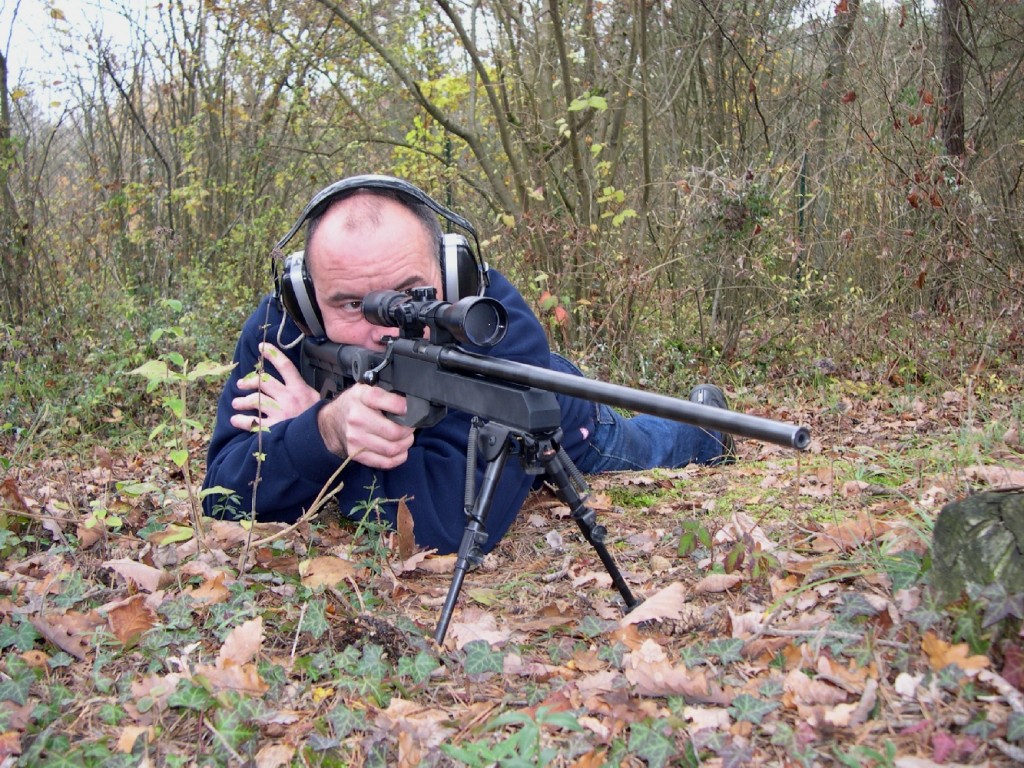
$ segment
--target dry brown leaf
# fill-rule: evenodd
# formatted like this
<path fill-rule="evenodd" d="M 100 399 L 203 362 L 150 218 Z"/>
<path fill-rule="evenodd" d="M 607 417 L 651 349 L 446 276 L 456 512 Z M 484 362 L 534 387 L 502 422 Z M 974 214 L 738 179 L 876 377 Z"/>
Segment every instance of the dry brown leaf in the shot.
<path fill-rule="evenodd" d="M 145 595 L 137 594 L 111 608 L 108 612 L 108 623 L 113 634 L 124 646 L 134 646 L 144 633 L 157 624 L 157 616 L 145 603 Z"/>
<path fill-rule="evenodd" d="M 416 551 L 416 545 L 414 535 L 414 521 L 413 516 L 404 498 L 398 500 L 397 511 L 397 536 L 399 556 L 404 561 L 412 557 Z"/>
<path fill-rule="evenodd" d="M 703 669 L 689 670 L 683 665 L 674 666 L 668 659 L 663 648 L 651 639 L 645 640 L 640 649 L 623 656 L 623 669 L 625 677 L 633 686 L 638 695 L 653 696 L 682 695 L 687 702 L 710 703 L 726 706 L 731 703 L 731 697 L 715 684 L 708 681 Z"/>
<path fill-rule="evenodd" d="M 336 556 L 320 556 L 299 563 L 299 571 L 303 585 L 311 589 L 322 586 L 333 587 L 349 578 L 354 577 L 357 568 L 349 561 Z"/>
<path fill-rule="evenodd" d="M 257 695 L 264 694 L 270 687 L 260 678 L 255 664 L 249 664 L 238 666 L 232 666 L 225 668 L 214 665 L 196 665 L 196 675 L 203 677 L 216 691 L 233 691 Z"/>
<path fill-rule="evenodd" d="M 922 649 L 928 657 L 934 671 L 939 671 L 950 665 L 955 665 L 968 674 L 975 674 L 989 665 L 990 661 L 986 656 L 980 655 L 969 656 L 969 647 L 967 643 L 953 645 L 944 641 L 930 631 L 924 634 L 921 643 Z"/>
<path fill-rule="evenodd" d="M 264 745 L 258 751 L 255 758 L 255 764 L 256 768 L 278 768 L 282 766 L 290 765 L 296 751 L 295 747 L 289 744 L 281 743 Z"/>
<path fill-rule="evenodd" d="M 449 734 L 451 725 L 449 714 L 442 709 L 428 708 L 410 701 L 395 697 L 391 701 L 387 709 L 378 714 L 376 725 L 386 731 L 398 734 L 399 747 L 398 768 L 415 768 L 423 763 L 428 751 L 444 742 Z"/>
<path fill-rule="evenodd" d="M 103 566 L 110 568 L 131 584 L 135 585 L 140 589 L 151 593 L 156 591 L 173 580 L 171 574 L 161 569 L 127 559 L 104 561 Z"/>
<path fill-rule="evenodd" d="M 0 733 L 0 763 L 7 765 L 7 759 L 13 756 L 20 755 L 22 751 L 19 732 L 12 730 L 6 732 Z"/>
<path fill-rule="evenodd" d="M 46 669 L 51 657 L 46 653 L 40 650 L 30 650 L 20 654 L 21 657 L 29 667 L 38 670 L 42 670 Z"/>
<path fill-rule="evenodd" d="M 554 665 L 533 661 L 524 661 L 520 654 L 510 653 L 503 658 L 503 674 L 524 676 L 541 681 L 545 681 L 553 677 L 572 678 L 573 674 L 567 667 Z"/>
<path fill-rule="evenodd" d="M 865 543 L 879 537 L 891 529 L 891 525 L 883 521 L 873 518 L 866 514 L 861 514 L 857 519 L 831 526 L 823 530 L 815 536 L 811 543 L 811 548 L 820 553 L 849 551 L 855 549 Z"/>
<path fill-rule="evenodd" d="M 1016 468 L 993 465 L 978 465 L 965 468 L 964 475 L 969 479 L 982 482 L 994 487 L 1009 486 L 1024 486 L 1024 470 Z"/>
<path fill-rule="evenodd" d="M 216 604 L 226 601 L 230 594 L 229 589 L 224 585 L 224 581 L 226 574 L 222 571 L 216 571 L 212 578 L 206 580 L 204 583 L 187 593 L 195 601 L 210 604 Z"/>
<path fill-rule="evenodd" d="M 716 573 L 705 575 L 693 588 L 694 593 L 700 594 L 709 593 L 718 593 L 727 591 L 743 581 L 743 575 L 739 573 L 724 574 Z"/>
<path fill-rule="evenodd" d="M 33 626 L 45 639 L 70 655 L 80 660 L 85 660 L 90 650 L 89 635 L 78 631 L 78 627 L 73 623 L 68 621 L 66 616 L 57 615 L 30 617 L 30 622 Z"/>
<path fill-rule="evenodd" d="M 694 724 L 693 731 L 699 731 L 705 729 L 711 729 L 721 731 L 727 731 L 731 724 L 731 717 L 725 708 L 709 708 L 686 706 L 683 710 L 683 717 Z"/>
<path fill-rule="evenodd" d="M 798 669 L 792 669 L 783 681 L 783 690 L 788 695 L 788 701 L 795 705 L 835 705 L 847 702 L 847 693 L 843 690 L 823 681 L 813 679 Z"/>
<path fill-rule="evenodd" d="M 149 699 L 151 703 L 163 706 L 176 689 L 177 685 L 183 679 L 187 677 L 180 673 L 173 672 L 165 675 L 149 675 L 133 681 L 131 685 L 132 697 L 136 703 L 145 698 Z"/>
<path fill-rule="evenodd" d="M 16 515 L 30 515 L 31 511 L 23 497 L 14 478 L 12 477 L 6 477 L 0 484 L 0 507 L 6 513 L 12 512 Z"/>
<path fill-rule="evenodd" d="M 723 545 L 749 540 L 756 544 L 761 544 L 761 550 L 767 552 L 774 551 L 778 545 L 766 536 L 763 530 L 751 516 L 737 512 L 731 516 L 730 521 L 717 531 L 714 538 L 716 543 Z"/>
<path fill-rule="evenodd" d="M 263 622 L 261 616 L 241 624 L 230 631 L 225 640 L 218 655 L 217 664 L 222 667 L 245 664 L 254 661 L 260 649 L 263 639 Z"/>
<path fill-rule="evenodd" d="M 580 693 L 585 696 L 608 693 L 616 689 L 616 682 L 620 677 L 620 673 L 616 670 L 606 670 L 588 675 L 576 681 L 575 686 Z"/>
<path fill-rule="evenodd" d="M 143 727 L 130 725 L 123 728 L 116 745 L 116 751 L 126 754 L 131 753 L 139 736 L 144 737 L 147 743 L 151 741 L 155 736 L 155 729 L 151 726 L 147 726 Z"/>
<path fill-rule="evenodd" d="M 436 549 L 428 549 L 417 552 L 404 561 L 391 563 L 391 567 L 395 575 L 401 575 L 405 573 L 417 572 L 433 574 L 444 574 L 453 572 L 458 556 L 454 554 L 439 556 L 435 555 Z"/>
<path fill-rule="evenodd" d="M 687 596 L 687 588 L 682 582 L 674 582 L 646 599 L 620 619 L 620 626 L 624 627 L 653 620 L 678 619 L 682 614 Z"/>
<path fill-rule="evenodd" d="M 499 646 L 507 642 L 511 634 L 509 629 L 499 629 L 494 615 L 479 609 L 467 608 L 460 617 L 460 621 L 452 622 L 448 635 L 455 643 L 455 648 L 460 650 L 467 644 L 475 640 L 483 640 L 494 646 Z"/>
<path fill-rule="evenodd" d="M 255 662 L 261 648 L 263 637 L 263 625 L 262 618 L 255 618 L 231 630 L 225 639 L 214 665 L 196 665 L 196 674 L 205 678 L 217 690 L 231 690 L 255 694 L 262 694 L 270 688 L 259 676 Z"/>

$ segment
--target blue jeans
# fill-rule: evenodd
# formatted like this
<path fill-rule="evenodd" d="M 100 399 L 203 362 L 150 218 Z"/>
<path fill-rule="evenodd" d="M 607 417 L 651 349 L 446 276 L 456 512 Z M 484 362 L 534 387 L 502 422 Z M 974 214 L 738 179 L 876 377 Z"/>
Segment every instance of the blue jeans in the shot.
<path fill-rule="evenodd" d="M 602 472 L 631 471 L 658 468 L 679 468 L 691 463 L 706 464 L 719 464 L 723 459 L 722 433 L 660 417 L 644 414 L 625 416 L 605 404 L 588 403 L 594 409 L 593 416 L 594 430 L 585 440 L 585 449 L 573 451 L 575 464 L 585 474 L 597 474 Z M 583 376 L 577 366 L 562 356 L 558 356 L 564 368 Z"/>
<path fill-rule="evenodd" d="M 691 463 L 714 464 L 723 460 L 722 433 L 651 415 L 641 414 L 628 417 L 603 404 L 598 404 L 594 432 L 589 437 L 589 446 L 582 457 L 576 461 L 578 468 L 585 474 L 658 468 L 679 468 Z"/>

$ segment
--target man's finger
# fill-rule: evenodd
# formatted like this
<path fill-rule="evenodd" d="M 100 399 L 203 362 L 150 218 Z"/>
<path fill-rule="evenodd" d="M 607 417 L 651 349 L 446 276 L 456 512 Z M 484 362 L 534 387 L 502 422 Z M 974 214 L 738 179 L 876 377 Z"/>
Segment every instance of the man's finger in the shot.
<path fill-rule="evenodd" d="M 274 345 L 267 343 L 260 343 L 259 350 L 264 359 L 270 363 L 280 376 L 286 386 L 303 380 L 298 370 L 289 358 L 280 350 Z"/>

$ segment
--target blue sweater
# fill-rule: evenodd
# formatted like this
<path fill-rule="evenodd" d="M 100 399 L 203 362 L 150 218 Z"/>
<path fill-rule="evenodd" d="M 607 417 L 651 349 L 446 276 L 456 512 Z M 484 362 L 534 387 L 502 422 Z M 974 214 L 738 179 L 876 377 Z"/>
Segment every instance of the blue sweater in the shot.
<path fill-rule="evenodd" d="M 257 367 L 259 342 L 287 343 L 299 336 L 299 330 L 271 296 L 267 296 L 245 323 L 234 354 L 235 365 L 219 399 L 216 424 L 208 453 L 205 487 L 225 486 L 241 498 L 238 506 L 223 516 L 244 519 L 250 515 L 258 451 L 264 456 L 256 498 L 257 520 L 293 522 L 310 506 L 342 461 L 325 447 L 317 425 L 317 412 L 326 404 L 323 400 L 295 418 L 276 424 L 261 436 L 231 426 L 232 398 L 244 395 L 236 383 Z M 443 553 L 457 551 L 465 525 L 464 494 L 467 443 L 471 416 L 452 409 L 435 427 L 418 429 L 406 463 L 392 470 L 377 470 L 351 460 L 340 476 L 343 486 L 337 497 L 342 513 L 358 518 L 369 499 L 381 500 L 384 519 L 394 526 L 398 499 L 405 498 L 414 520 L 416 543 Z M 520 293 L 501 275 L 491 269 L 487 295 L 502 303 L 510 315 L 506 338 L 489 351 L 466 346 L 467 350 L 565 372 L 575 372 L 570 364 L 550 352 L 544 330 Z M 489 535 L 484 550 L 492 549 L 512 524 L 534 481 L 513 457 L 507 462 L 485 524 Z M 575 460 L 586 447 L 583 435 L 593 433 L 595 406 L 583 400 L 559 395 L 563 432 L 562 445 Z M 203 502 L 207 515 L 225 501 L 219 494 L 209 494 Z M 300 345 L 284 351 L 299 368 Z M 477 466 L 477 488 L 484 468 Z"/>

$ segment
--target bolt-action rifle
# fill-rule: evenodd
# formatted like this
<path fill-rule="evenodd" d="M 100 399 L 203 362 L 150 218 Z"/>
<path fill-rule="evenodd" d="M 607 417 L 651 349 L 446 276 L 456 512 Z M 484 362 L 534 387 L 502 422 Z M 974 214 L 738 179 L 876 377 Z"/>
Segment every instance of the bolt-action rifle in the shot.
<path fill-rule="evenodd" d="M 466 523 L 450 587 L 435 632 L 435 641 L 442 643 L 467 571 L 482 560 L 482 546 L 487 540 L 486 521 L 497 485 L 509 455 L 518 455 L 527 473 L 546 477 L 601 560 L 629 610 L 638 604 L 605 544 L 607 533 L 585 501 L 586 481 L 561 446 L 561 415 L 556 393 L 655 415 L 709 429 L 805 450 L 811 439 L 807 428 L 525 364 L 468 352 L 458 345 L 468 343 L 485 349 L 499 343 L 507 329 L 507 313 L 499 301 L 485 297 L 468 297 L 453 304 L 437 300 L 434 288 L 416 288 L 409 292 L 377 291 L 366 295 L 361 308 L 366 319 L 377 326 L 399 329 L 399 337 L 387 337 L 384 352 L 307 337 L 301 349 L 302 377 L 324 397 L 332 397 L 353 382 L 361 382 L 405 395 L 408 413 L 393 420 L 412 427 L 429 427 L 439 422 L 451 407 L 475 416 L 468 450 L 465 501 Z M 474 487 L 477 453 L 486 463 L 479 493 Z"/>

